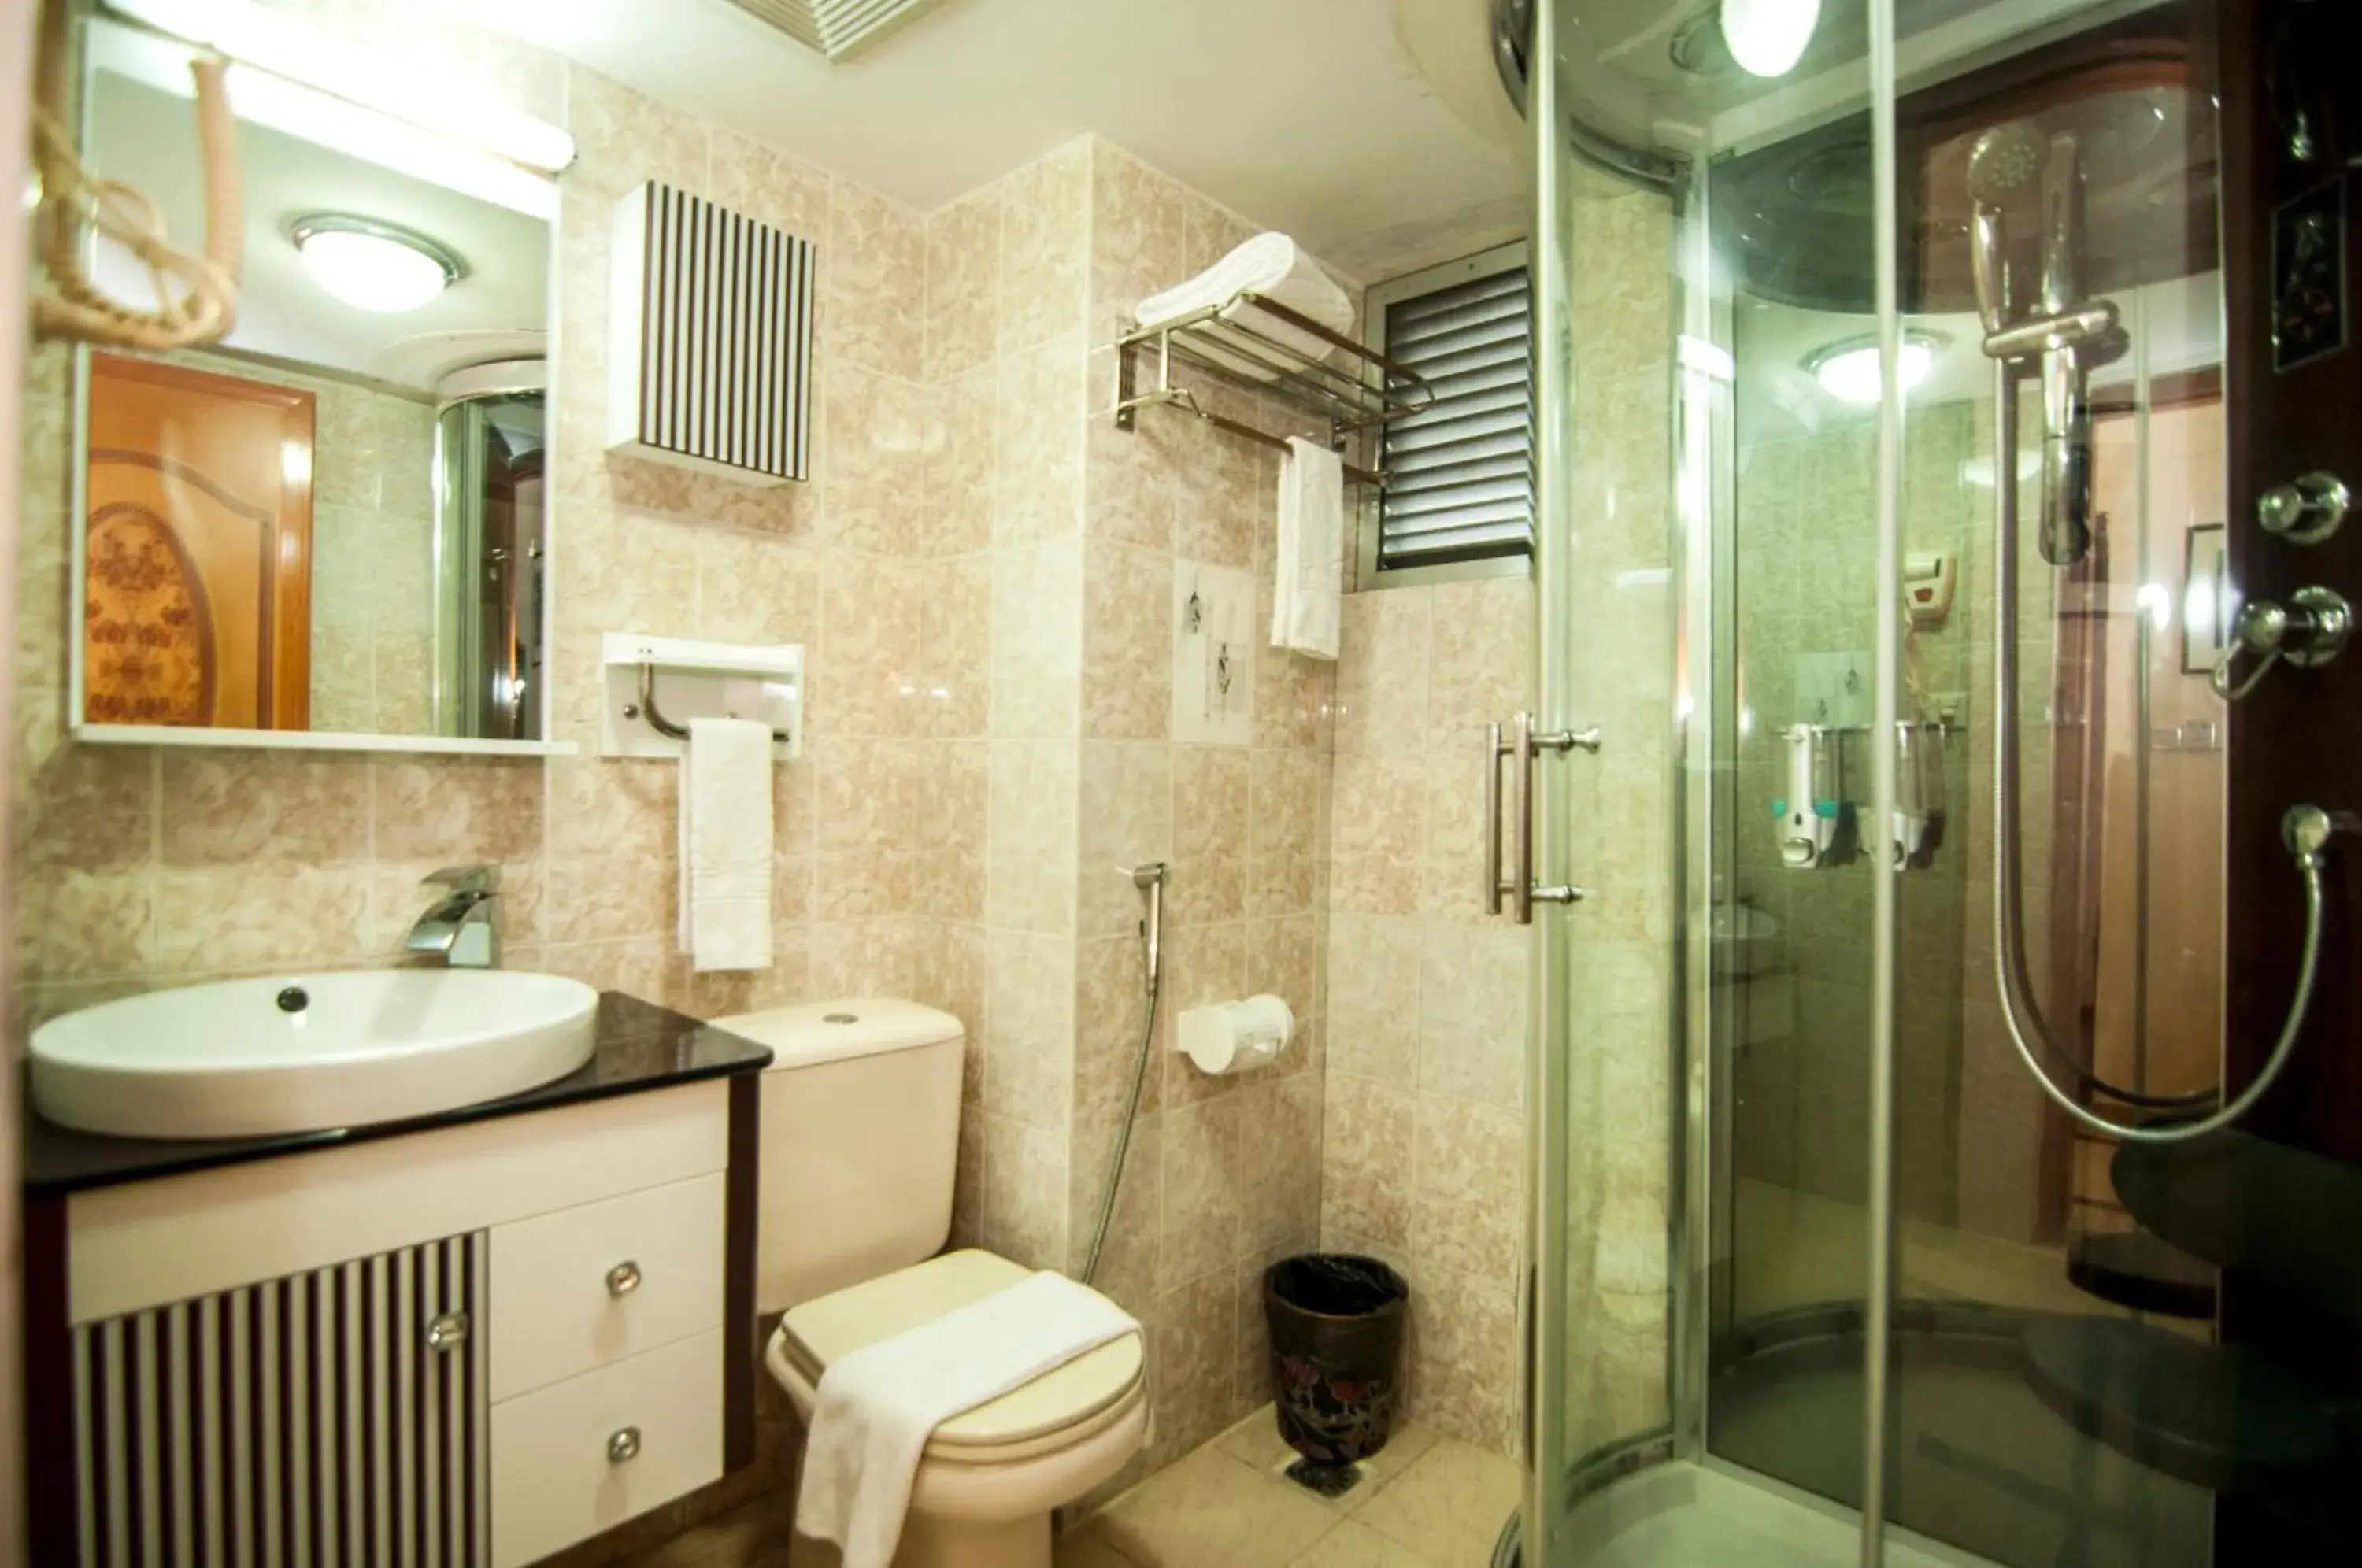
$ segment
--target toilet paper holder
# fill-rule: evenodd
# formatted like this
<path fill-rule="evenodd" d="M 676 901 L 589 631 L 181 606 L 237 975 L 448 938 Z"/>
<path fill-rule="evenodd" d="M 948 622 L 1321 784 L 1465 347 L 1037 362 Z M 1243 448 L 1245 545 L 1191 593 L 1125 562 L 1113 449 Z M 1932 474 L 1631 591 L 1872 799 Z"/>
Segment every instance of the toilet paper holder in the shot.
<path fill-rule="evenodd" d="M 1264 993 L 1241 1000 L 1214 1003 L 1183 1011 L 1179 1016 L 1175 1048 L 1188 1058 L 1199 1071 L 1209 1076 L 1227 1076 L 1275 1061 L 1291 1041 L 1296 1029 L 1294 1013 L 1283 998 Z"/>

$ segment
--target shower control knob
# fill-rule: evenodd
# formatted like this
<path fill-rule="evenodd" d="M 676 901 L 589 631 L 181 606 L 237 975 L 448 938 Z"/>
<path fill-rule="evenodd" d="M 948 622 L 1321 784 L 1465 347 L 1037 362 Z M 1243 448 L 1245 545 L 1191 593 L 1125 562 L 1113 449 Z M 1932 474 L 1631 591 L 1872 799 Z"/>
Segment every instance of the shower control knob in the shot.
<path fill-rule="evenodd" d="M 2327 587 L 2309 586 L 2296 590 L 2286 606 L 2266 600 L 2252 601 L 2241 609 L 2231 628 L 2231 637 L 2215 662 L 2208 680 L 2215 694 L 2232 702 L 2248 695 L 2275 665 L 2282 662 L 2298 668 L 2316 668 L 2336 658 L 2349 641 L 2355 626 L 2354 610 L 2344 597 Z M 2256 656 L 2257 663 L 2244 680 L 2235 680 L 2234 665 L 2242 652 Z"/>
<path fill-rule="evenodd" d="M 2345 519 L 2352 502 L 2348 488 L 2336 475 L 2316 470 L 2267 489 L 2255 503 L 2257 522 L 2266 532 L 2298 545 L 2317 545 L 2332 536 Z"/>

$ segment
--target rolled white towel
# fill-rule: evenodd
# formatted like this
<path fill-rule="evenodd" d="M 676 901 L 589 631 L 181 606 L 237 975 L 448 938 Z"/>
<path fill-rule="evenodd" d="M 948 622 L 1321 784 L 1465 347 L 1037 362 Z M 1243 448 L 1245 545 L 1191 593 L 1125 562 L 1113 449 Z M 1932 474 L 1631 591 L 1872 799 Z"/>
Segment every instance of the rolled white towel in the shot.
<path fill-rule="evenodd" d="M 1287 235 L 1267 231 L 1248 239 L 1197 276 L 1141 301 L 1134 313 L 1138 323 L 1149 327 L 1202 309 L 1220 306 L 1222 318 L 1314 361 L 1326 361 L 1337 349 L 1329 341 L 1276 318 L 1242 295 L 1260 295 L 1340 333 L 1350 331 L 1355 322 L 1352 298 Z M 1199 351 L 1231 370 L 1262 381 L 1273 380 L 1282 369 L 1242 335 L 1215 330 L 1215 343 L 1200 343 Z"/>

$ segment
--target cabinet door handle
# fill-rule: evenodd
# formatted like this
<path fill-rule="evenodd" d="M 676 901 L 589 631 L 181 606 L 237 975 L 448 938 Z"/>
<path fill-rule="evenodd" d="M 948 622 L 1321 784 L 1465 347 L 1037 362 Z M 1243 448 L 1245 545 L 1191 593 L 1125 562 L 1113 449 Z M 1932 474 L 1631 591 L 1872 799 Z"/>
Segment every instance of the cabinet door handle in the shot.
<path fill-rule="evenodd" d="M 642 1273 L 635 1261 L 625 1260 L 609 1270 L 605 1276 L 606 1288 L 612 1297 L 621 1298 L 635 1292 L 643 1282 Z"/>
<path fill-rule="evenodd" d="M 466 1342 L 469 1332 L 469 1318 L 465 1312 L 447 1312 L 435 1317 L 426 1327 L 425 1341 L 427 1350 L 439 1353 L 448 1353 Z"/>
<path fill-rule="evenodd" d="M 635 1426 L 625 1426 L 612 1433 L 608 1439 L 606 1448 L 607 1457 L 611 1464 L 621 1464 L 635 1459 L 641 1452 L 642 1439 L 640 1429 Z"/>

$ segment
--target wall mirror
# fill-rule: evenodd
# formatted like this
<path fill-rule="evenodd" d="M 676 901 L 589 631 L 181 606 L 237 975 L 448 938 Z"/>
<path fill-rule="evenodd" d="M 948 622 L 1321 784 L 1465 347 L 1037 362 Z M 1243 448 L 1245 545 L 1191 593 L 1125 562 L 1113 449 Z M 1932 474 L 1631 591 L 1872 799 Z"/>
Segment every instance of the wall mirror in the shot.
<path fill-rule="evenodd" d="M 547 180 L 370 110 L 240 66 L 231 76 L 244 193 L 244 273 L 236 328 L 202 350 L 86 350 L 78 379 L 73 711 L 83 740 L 392 749 L 547 750 L 545 647 L 549 613 L 547 335 L 556 190 Z M 193 244 L 205 224 L 185 45 L 102 19 L 91 23 L 84 84 L 83 158 L 95 174 L 150 195 L 173 237 Z M 145 265 L 102 237 L 87 259 L 94 282 L 120 299 L 149 297 Z"/>

